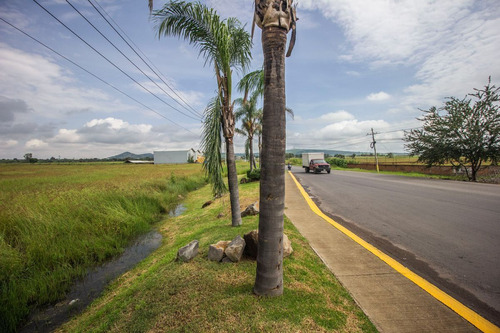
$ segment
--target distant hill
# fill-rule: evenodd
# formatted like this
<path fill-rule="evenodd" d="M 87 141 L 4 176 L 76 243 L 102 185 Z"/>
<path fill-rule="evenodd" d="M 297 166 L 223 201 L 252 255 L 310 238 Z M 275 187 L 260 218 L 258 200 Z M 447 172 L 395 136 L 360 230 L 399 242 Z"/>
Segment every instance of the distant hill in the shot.
<path fill-rule="evenodd" d="M 130 159 L 134 160 L 149 159 L 153 159 L 154 157 L 155 156 L 151 153 L 140 154 L 136 154 L 129 152 L 125 152 L 114 156 L 109 157 L 106 159 L 113 160 L 123 160 Z"/>

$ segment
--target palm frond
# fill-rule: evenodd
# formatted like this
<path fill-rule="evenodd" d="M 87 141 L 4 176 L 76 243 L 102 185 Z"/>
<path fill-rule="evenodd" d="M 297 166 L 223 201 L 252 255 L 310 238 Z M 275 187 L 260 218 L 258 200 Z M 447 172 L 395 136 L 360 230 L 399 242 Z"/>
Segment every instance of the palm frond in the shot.
<path fill-rule="evenodd" d="M 227 191 L 223 178 L 222 155 L 221 157 L 222 143 L 222 135 L 221 120 L 222 112 L 219 98 L 215 96 L 209 103 L 205 111 L 204 123 L 202 136 L 201 147 L 204 153 L 205 159 L 203 163 L 203 168 L 207 177 L 212 185 L 212 191 L 214 196 L 219 196 Z"/>
<path fill-rule="evenodd" d="M 263 69 L 260 69 L 246 74 L 238 83 L 237 88 L 240 93 L 244 93 L 244 101 L 246 101 L 248 95 L 254 93 L 258 94 L 259 96 L 263 96 L 264 90 L 264 73 Z"/>
<path fill-rule="evenodd" d="M 153 13 L 154 19 L 157 23 L 158 36 L 176 36 L 185 40 L 199 49 L 199 54 L 205 58 L 205 64 L 216 62 L 222 73 L 229 77 L 232 66 L 239 70 L 247 67 L 251 60 L 251 42 L 249 34 L 245 30 L 237 19 L 231 18 L 222 21 L 215 10 L 199 2 L 190 2 L 175 0 L 166 3 L 162 9 Z"/>

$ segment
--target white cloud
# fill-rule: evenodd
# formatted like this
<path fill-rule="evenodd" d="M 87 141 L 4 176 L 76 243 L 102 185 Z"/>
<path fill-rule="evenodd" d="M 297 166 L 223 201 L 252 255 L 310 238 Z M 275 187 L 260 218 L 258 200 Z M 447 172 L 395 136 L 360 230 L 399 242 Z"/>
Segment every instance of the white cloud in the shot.
<path fill-rule="evenodd" d="M 391 97 L 390 95 L 382 91 L 381 92 L 369 94 L 366 98 L 370 101 L 384 101 L 390 99 Z"/>
<path fill-rule="evenodd" d="M 73 129 L 72 130 L 64 129 L 59 129 L 58 134 L 52 139 L 51 140 L 52 143 L 75 143 L 80 141 L 81 139 L 80 135 L 77 134 L 77 130 Z"/>
<path fill-rule="evenodd" d="M 495 0 L 476 1 L 472 0 L 423 0 L 419 1 L 407 0 L 374 0 L 370 1 L 360 0 L 300 0 L 299 10 L 317 10 L 341 27 L 346 37 L 346 44 L 342 46 L 343 55 L 339 56 L 340 61 L 359 63 L 367 62 L 371 68 L 388 67 L 393 68 L 397 66 L 415 69 L 414 84 L 403 90 L 406 95 L 401 96 L 400 110 L 423 108 L 442 102 L 445 96 L 463 96 L 474 88 L 482 87 L 486 84 L 488 76 L 492 76 L 494 83 L 500 79 L 500 35 L 497 30 L 500 25 L 500 8 Z"/>
<path fill-rule="evenodd" d="M 319 137 L 323 139 L 336 140 L 343 139 L 351 137 L 361 137 L 365 136 L 369 132 L 371 128 L 384 129 L 390 126 L 389 124 L 383 120 L 376 120 L 360 121 L 353 119 L 354 120 L 343 121 L 327 125 L 319 130 L 318 133 Z"/>
<path fill-rule="evenodd" d="M 105 119 L 94 119 L 88 122 L 80 129 L 76 133 L 81 137 L 81 141 L 86 142 L 91 142 L 111 144 L 119 144 L 136 143 L 150 140 L 152 125 L 144 124 L 130 124 L 120 119 L 110 117 Z"/>
<path fill-rule="evenodd" d="M 98 110 L 102 112 L 110 112 L 120 110 L 131 109 L 116 98 L 112 98 L 102 90 L 91 88 L 82 88 L 81 83 L 76 80 L 73 73 L 61 67 L 51 58 L 13 48 L 0 42 L 0 90 L 3 96 L 8 96 L 12 99 L 25 101 L 33 112 L 30 116 L 37 115 L 46 118 L 61 119 L 68 111 L 85 109 L 90 110 Z"/>
<path fill-rule="evenodd" d="M 28 141 L 27 141 L 25 145 L 26 148 L 31 149 L 43 148 L 48 146 L 49 145 L 45 142 L 41 140 L 37 139 L 32 139 Z"/>
<path fill-rule="evenodd" d="M 9 139 L 10 140 L 4 140 L 0 141 L 0 146 L 7 148 L 15 147 L 18 143 L 18 141 L 17 140 L 13 140 Z"/>
<path fill-rule="evenodd" d="M 354 120 L 355 116 L 346 111 L 342 110 L 341 111 L 324 114 L 319 117 L 319 119 L 322 123 L 327 122 L 339 122 L 349 120 Z"/>
<path fill-rule="evenodd" d="M 384 120 L 359 120 L 352 114 L 346 111 L 340 111 L 322 115 L 317 118 L 307 119 L 300 120 L 301 125 L 306 122 L 307 126 L 298 126 L 293 123 L 287 129 L 287 149 L 300 148 L 309 148 L 370 152 L 371 135 L 368 135 L 372 128 L 378 133 L 377 140 L 381 139 L 381 152 L 403 152 L 402 131 L 394 131 L 394 129 L 401 128 L 408 128 L 408 124 L 404 123 L 390 123 Z"/>
<path fill-rule="evenodd" d="M 467 16 L 474 1 L 470 0 L 443 0 L 439 1 L 425 0 L 418 1 L 406 0 L 397 1 L 377 0 L 368 1 L 360 0 L 341 0 L 337 1 L 321 0 L 302 0 L 299 4 L 300 8 L 320 10 L 325 17 L 335 20 L 343 28 L 348 39 L 352 46 L 352 53 L 353 59 L 371 59 L 382 63 L 415 61 L 428 54 L 429 47 L 434 45 L 438 42 L 443 43 L 441 39 L 456 22 Z"/>

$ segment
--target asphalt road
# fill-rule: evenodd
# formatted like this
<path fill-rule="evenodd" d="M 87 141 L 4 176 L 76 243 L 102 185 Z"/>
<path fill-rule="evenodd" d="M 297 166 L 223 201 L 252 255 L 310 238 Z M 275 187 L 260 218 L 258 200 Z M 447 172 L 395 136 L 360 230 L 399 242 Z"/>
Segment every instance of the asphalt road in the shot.
<path fill-rule="evenodd" d="M 494 323 L 500 326 L 500 186 L 496 185 L 426 179 L 368 173 L 332 170 L 331 174 L 321 174 L 305 173 L 301 168 L 293 167 L 293 173 L 323 211 L 333 218 L 437 286 Z"/>

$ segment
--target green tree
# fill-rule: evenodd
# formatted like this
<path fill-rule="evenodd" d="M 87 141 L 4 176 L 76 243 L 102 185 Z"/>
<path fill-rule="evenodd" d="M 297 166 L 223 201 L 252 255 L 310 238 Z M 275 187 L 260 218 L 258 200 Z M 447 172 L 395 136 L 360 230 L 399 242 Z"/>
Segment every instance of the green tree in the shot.
<path fill-rule="evenodd" d="M 487 85 L 482 89 L 474 89 L 475 93 L 469 94 L 462 99 L 450 97 L 441 108 L 432 107 L 428 110 L 423 110 L 425 116 L 417 119 L 423 122 L 422 128 L 405 132 L 406 147 L 412 155 L 419 155 L 419 162 L 424 162 L 429 166 L 448 162 L 457 167 L 463 168 L 471 181 L 477 181 L 477 172 L 485 161 L 490 160 L 495 164 L 500 156 L 500 136 L 499 89 L 491 84 L 491 76 Z"/>
<path fill-rule="evenodd" d="M 220 125 L 212 121 L 206 121 L 204 126 L 220 126 L 226 145 L 226 157 L 228 172 L 228 178 L 232 215 L 232 225 L 237 226 L 241 225 L 238 184 L 233 141 L 235 133 L 235 116 L 233 111 L 234 105 L 232 98 L 232 68 L 245 70 L 251 59 L 251 40 L 249 35 L 243 28 L 238 20 L 234 18 L 229 18 L 225 20 L 221 20 L 216 11 L 199 2 L 189 2 L 173 0 L 166 3 L 162 9 L 153 13 L 155 20 L 159 23 L 158 28 L 159 35 L 172 36 L 177 36 L 184 39 L 199 49 L 199 54 L 205 58 L 206 63 L 214 67 L 215 74 L 217 81 L 217 94 L 215 102 L 208 105 L 216 109 L 205 111 L 220 120 Z M 216 128 L 204 129 L 204 141 L 203 146 L 215 148 L 205 152 L 206 156 L 216 153 L 217 149 L 211 141 L 218 141 L 219 138 L 206 134 L 219 132 Z M 208 173 L 222 170 L 207 163 L 221 163 L 220 153 L 219 156 L 213 156 L 204 165 Z M 220 181 L 220 177 L 216 175 L 208 175 L 213 180 Z M 220 190 L 221 183 L 215 187 Z"/>
<path fill-rule="evenodd" d="M 292 28 L 293 32 L 289 50 L 287 55 L 290 55 L 295 39 L 295 9 L 292 5 L 292 0 L 255 0 L 254 22 L 262 29 L 262 45 L 264 56 L 264 101 L 262 125 L 262 137 L 263 145 L 261 159 L 260 201 L 258 253 L 257 258 L 257 269 L 254 287 L 254 294 L 268 296 L 278 296 L 283 294 L 283 220 L 285 192 L 285 171 L 286 125 L 285 68 L 285 51 L 288 31 Z"/>

